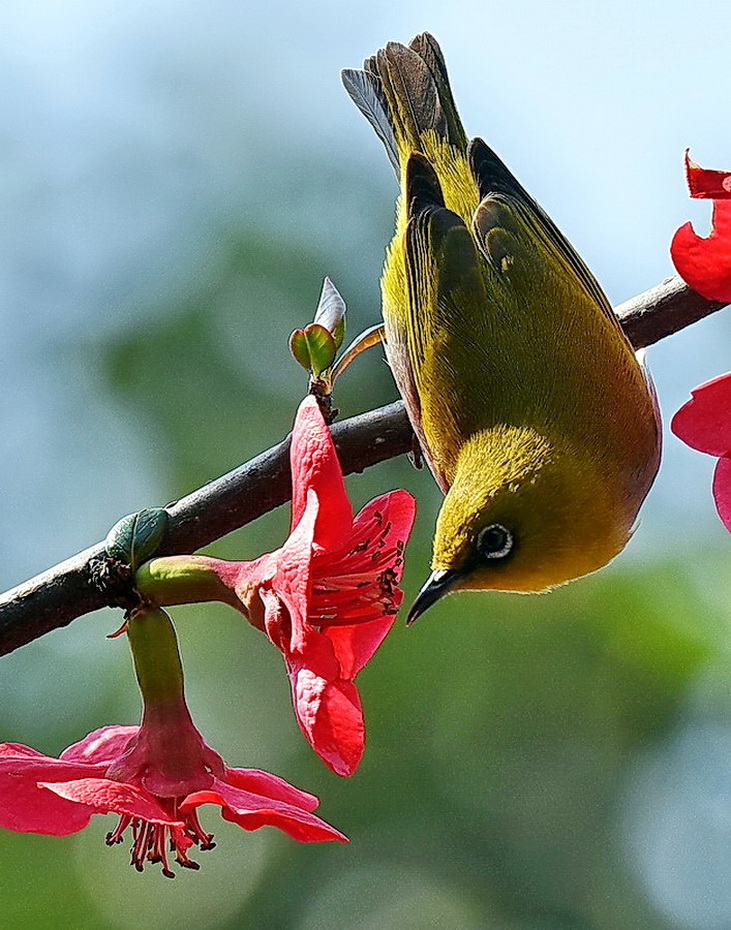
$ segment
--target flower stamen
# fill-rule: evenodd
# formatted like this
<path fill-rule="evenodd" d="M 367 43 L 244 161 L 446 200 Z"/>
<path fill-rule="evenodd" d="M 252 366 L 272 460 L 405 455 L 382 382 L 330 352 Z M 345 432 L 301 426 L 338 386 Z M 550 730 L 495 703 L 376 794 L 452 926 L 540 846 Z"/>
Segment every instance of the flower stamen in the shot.
<path fill-rule="evenodd" d="M 143 821 L 125 814 L 120 816 L 117 828 L 106 835 L 106 843 L 111 846 L 122 842 L 127 829 L 131 824 L 132 834 L 132 845 L 130 851 L 130 863 L 139 872 L 143 871 L 145 862 L 162 865 L 162 873 L 165 877 L 174 878 L 175 874 L 169 867 L 168 850 L 175 853 L 175 860 L 181 867 L 197 870 L 201 867 L 198 863 L 188 858 L 187 852 L 194 844 L 202 850 L 214 849 L 213 835 L 204 832 L 195 812 L 188 812 L 182 819 L 184 826 Z"/>

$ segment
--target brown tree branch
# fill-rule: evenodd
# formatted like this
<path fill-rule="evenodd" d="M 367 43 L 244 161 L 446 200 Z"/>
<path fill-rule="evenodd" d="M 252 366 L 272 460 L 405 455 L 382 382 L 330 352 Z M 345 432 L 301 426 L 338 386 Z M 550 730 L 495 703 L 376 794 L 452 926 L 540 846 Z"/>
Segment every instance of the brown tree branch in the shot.
<path fill-rule="evenodd" d="M 170 526 L 159 552 L 163 554 L 193 552 L 286 502 L 290 497 L 289 442 L 288 438 L 254 459 L 169 506 Z M 0 596 L 0 654 L 5 654 L 86 613 L 106 605 L 105 597 L 93 579 L 93 569 L 105 556 L 105 547 L 102 541 Z M 648 346 L 725 306 L 721 303 L 709 301 L 693 291 L 676 276 L 617 307 L 616 314 L 635 348 Z M 344 473 L 353 473 L 411 450 L 413 436 L 401 401 L 333 425 L 333 434 Z"/>

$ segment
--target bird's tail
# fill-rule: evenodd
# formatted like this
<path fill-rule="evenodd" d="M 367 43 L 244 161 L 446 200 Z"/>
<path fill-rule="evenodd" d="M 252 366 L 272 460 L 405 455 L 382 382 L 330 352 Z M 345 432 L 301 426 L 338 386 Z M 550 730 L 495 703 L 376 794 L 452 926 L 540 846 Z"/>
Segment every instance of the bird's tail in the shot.
<path fill-rule="evenodd" d="M 464 158 L 467 139 L 452 96 L 446 66 L 437 41 L 427 32 L 414 37 L 408 47 L 392 41 L 364 62 L 363 70 L 347 69 L 342 72 L 343 84 L 354 102 L 372 125 L 385 147 L 398 177 L 413 152 L 429 154 L 435 145 L 441 147 L 445 142 Z"/>

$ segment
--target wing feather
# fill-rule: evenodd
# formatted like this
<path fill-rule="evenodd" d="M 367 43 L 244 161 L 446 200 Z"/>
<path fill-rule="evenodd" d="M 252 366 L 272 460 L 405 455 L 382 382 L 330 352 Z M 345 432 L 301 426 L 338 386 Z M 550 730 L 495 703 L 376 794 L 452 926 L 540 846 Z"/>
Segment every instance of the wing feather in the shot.
<path fill-rule="evenodd" d="M 479 248 L 483 249 L 491 229 L 495 227 L 493 203 L 497 202 L 514 211 L 520 216 L 534 238 L 532 248 L 538 243 L 551 252 L 569 274 L 573 275 L 598 307 L 613 323 L 618 331 L 622 331 L 609 302 L 596 279 L 570 243 L 540 206 L 527 192 L 499 158 L 482 139 L 476 138 L 470 142 L 468 156 L 482 199 L 474 218 L 475 232 Z"/>
<path fill-rule="evenodd" d="M 403 396 L 413 425 L 436 480 L 445 491 L 452 482 L 456 458 L 462 439 L 475 426 L 464 419 L 473 416 L 469 406 L 457 402 L 461 392 L 459 382 L 469 377 L 458 357 L 464 350 L 465 312 L 489 307 L 480 265 L 484 263 L 462 218 L 445 207 L 434 169 L 423 156 L 413 155 L 408 163 L 407 176 L 409 200 L 408 219 L 405 235 L 405 259 L 407 300 L 404 314 L 390 315 L 387 328 L 389 359 Z M 419 400 L 426 397 L 430 401 L 425 408 Z"/>

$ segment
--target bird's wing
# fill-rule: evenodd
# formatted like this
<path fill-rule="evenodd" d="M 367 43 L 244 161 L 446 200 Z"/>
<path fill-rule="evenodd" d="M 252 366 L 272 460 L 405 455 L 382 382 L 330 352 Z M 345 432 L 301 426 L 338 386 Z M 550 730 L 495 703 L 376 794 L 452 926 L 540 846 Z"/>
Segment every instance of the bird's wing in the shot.
<path fill-rule="evenodd" d="M 476 138 L 469 143 L 468 156 L 480 192 L 481 202 L 474 219 L 475 236 L 479 247 L 490 261 L 494 258 L 485 242 L 489 242 L 491 230 L 497 228 L 501 212 L 493 206 L 498 202 L 505 208 L 516 212 L 528 228 L 531 248 L 540 243 L 551 252 L 568 274 L 577 280 L 597 307 L 609 318 L 617 329 L 622 332 L 621 327 L 604 293 L 591 272 L 572 246 L 541 207 L 527 192 L 498 157 L 482 139 Z"/>
<path fill-rule="evenodd" d="M 408 299 L 405 315 L 389 325 L 389 341 L 396 341 L 398 348 L 391 344 L 389 356 L 398 355 L 396 374 L 413 423 L 436 479 L 445 491 L 451 482 L 458 450 L 471 430 L 471 425 L 462 421 L 471 416 L 469 405 L 457 402 L 464 390 L 465 372 L 465 321 L 474 316 L 473 310 L 486 307 L 487 297 L 480 268 L 482 261 L 469 230 L 460 216 L 445 208 L 435 171 L 427 159 L 417 154 L 411 156 L 407 170 L 408 220 L 405 237 L 405 259 Z"/>

